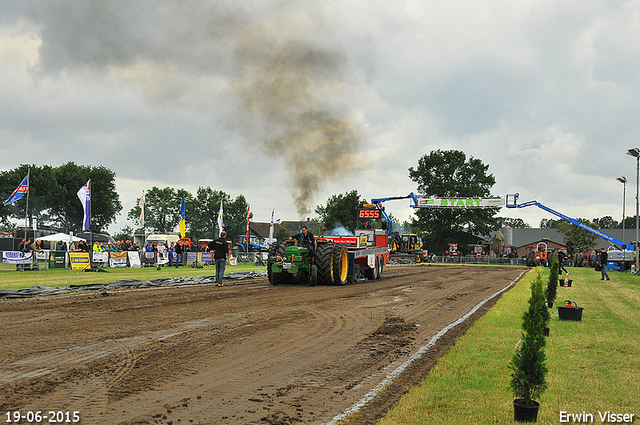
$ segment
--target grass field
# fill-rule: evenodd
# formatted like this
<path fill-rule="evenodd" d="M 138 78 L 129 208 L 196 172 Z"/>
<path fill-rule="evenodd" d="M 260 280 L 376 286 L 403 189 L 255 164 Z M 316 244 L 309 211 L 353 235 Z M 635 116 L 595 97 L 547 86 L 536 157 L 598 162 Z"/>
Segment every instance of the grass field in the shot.
<path fill-rule="evenodd" d="M 159 271 L 154 267 L 132 269 L 128 268 L 118 268 L 108 269 L 104 272 L 88 272 L 60 269 L 46 269 L 35 271 L 15 271 L 15 267 L 11 270 L 0 270 L 0 288 L 23 288 L 35 286 L 59 286 L 96 284 L 108 283 L 125 279 L 148 280 L 164 278 L 174 278 L 188 276 L 215 275 L 215 266 L 205 266 L 201 268 L 181 267 L 161 267 Z M 258 270 L 265 270 L 265 266 L 258 266 L 248 263 L 235 266 L 227 265 L 224 273 L 243 272 Z"/>
<path fill-rule="evenodd" d="M 573 286 L 569 288 L 559 287 L 557 305 L 568 297 L 584 308 L 582 322 L 558 321 L 557 309 L 552 309 L 551 332 L 547 342 L 548 389 L 542 397 L 538 420 L 542 424 L 559 424 L 561 411 L 573 414 L 589 413 L 593 415 L 593 423 L 602 423 L 598 412 L 606 412 L 635 414 L 634 423 L 640 423 L 640 314 L 640 277 L 610 271 L 611 281 L 600 281 L 600 273 L 589 269 L 570 269 Z M 504 295 L 492 309 L 475 324 L 437 364 L 423 382 L 412 389 L 380 423 L 384 425 L 397 424 L 482 424 L 513 423 L 512 396 L 508 389 L 509 373 L 508 365 L 521 334 L 521 317 L 530 295 L 529 285 L 536 271 L 529 273 L 511 290 Z M 540 269 L 546 286 L 549 269 Z"/>

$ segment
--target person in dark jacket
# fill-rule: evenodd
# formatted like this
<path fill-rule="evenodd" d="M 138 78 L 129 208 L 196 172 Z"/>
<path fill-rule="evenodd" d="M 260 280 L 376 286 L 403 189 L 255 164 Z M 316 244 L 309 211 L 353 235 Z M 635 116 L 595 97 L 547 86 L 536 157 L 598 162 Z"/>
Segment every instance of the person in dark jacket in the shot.
<path fill-rule="evenodd" d="M 226 240 L 227 233 L 224 231 L 222 231 L 219 238 L 212 241 L 208 244 L 208 246 L 211 252 L 214 252 L 214 258 L 216 270 L 216 286 L 220 287 L 224 286 L 223 283 L 223 277 L 225 268 L 229 249 L 228 244 Z"/>
<path fill-rule="evenodd" d="M 315 254 L 316 246 L 316 242 L 315 238 L 312 233 L 308 232 L 307 226 L 302 226 L 301 231 L 299 234 L 292 236 L 292 239 L 296 240 L 298 246 L 306 247 L 310 252 L 312 258 Z"/>
<path fill-rule="evenodd" d="M 601 280 L 610 280 L 609 276 L 606 270 L 606 266 L 608 261 L 608 254 L 602 247 L 599 256 L 601 267 Z"/>
<path fill-rule="evenodd" d="M 564 264 L 566 257 L 565 253 L 559 249 L 557 251 L 558 262 L 559 264 L 558 269 L 558 273 L 560 276 L 564 270 L 564 274 L 568 274 L 568 272 L 564 266 Z"/>
<path fill-rule="evenodd" d="M 176 256 L 175 261 L 175 266 L 177 269 L 182 261 L 182 257 L 184 250 L 183 244 L 179 241 L 178 241 L 175 246 L 175 252 Z"/>

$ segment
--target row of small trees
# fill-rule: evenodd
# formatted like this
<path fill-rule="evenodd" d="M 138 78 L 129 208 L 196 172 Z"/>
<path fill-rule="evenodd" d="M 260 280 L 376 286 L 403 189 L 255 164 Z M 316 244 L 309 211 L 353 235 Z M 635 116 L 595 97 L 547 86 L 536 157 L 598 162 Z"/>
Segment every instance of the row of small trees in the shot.
<path fill-rule="evenodd" d="M 542 278 L 539 271 L 531 284 L 531 297 L 528 302 L 529 306 L 522 316 L 522 324 L 523 332 L 521 342 L 509 365 L 512 372 L 510 383 L 510 387 L 515 398 L 514 404 L 530 408 L 537 408 L 540 404 L 536 401 L 547 388 L 546 376 L 547 372 L 545 348 L 546 342 L 544 335 L 545 327 L 548 331 L 550 316 L 548 308 L 552 307 L 556 297 L 558 281 L 558 259 L 554 256 L 551 260 L 549 281 L 544 291 Z"/>

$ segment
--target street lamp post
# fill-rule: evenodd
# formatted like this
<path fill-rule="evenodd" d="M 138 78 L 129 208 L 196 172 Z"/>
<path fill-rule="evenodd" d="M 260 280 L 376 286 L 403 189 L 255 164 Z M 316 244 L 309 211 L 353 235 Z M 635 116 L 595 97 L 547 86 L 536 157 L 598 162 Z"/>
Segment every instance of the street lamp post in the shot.
<path fill-rule="evenodd" d="M 627 154 L 636 158 L 637 167 L 636 168 L 636 215 L 635 219 L 636 225 L 636 238 L 634 243 L 635 251 L 635 272 L 638 273 L 638 242 L 640 238 L 639 211 L 639 200 L 640 172 L 640 148 L 633 148 L 628 150 Z"/>
<path fill-rule="evenodd" d="M 625 233 L 625 219 L 626 197 L 626 185 L 627 181 L 626 177 L 622 176 L 623 177 L 619 177 L 616 179 L 622 183 L 623 183 L 623 201 L 622 222 L 622 240 L 624 243 L 623 247 L 623 251 L 626 250 Z"/>

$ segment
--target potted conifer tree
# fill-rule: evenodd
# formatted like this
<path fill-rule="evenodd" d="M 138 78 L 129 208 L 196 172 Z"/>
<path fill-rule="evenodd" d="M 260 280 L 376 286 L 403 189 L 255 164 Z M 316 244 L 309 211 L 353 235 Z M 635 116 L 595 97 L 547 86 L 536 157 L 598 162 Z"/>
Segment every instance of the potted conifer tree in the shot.
<path fill-rule="evenodd" d="M 523 333 L 520 345 L 509 365 L 512 372 L 511 376 L 510 387 L 515 398 L 513 402 L 514 408 L 514 420 L 521 422 L 536 422 L 540 403 L 534 399 L 539 398 L 547 387 L 546 380 L 547 367 L 545 363 L 546 357 L 544 349 L 545 345 L 545 339 L 543 335 L 544 318 L 541 312 L 541 305 L 544 309 L 545 299 L 543 293 L 541 276 L 539 272 L 531 285 L 531 296 L 528 309 L 523 313 L 522 320 Z"/>
<path fill-rule="evenodd" d="M 559 266 L 558 257 L 554 255 L 551 259 L 549 276 L 549 280 L 546 288 L 545 293 L 548 308 L 552 307 L 557 295 L 558 279 L 558 268 Z"/>

